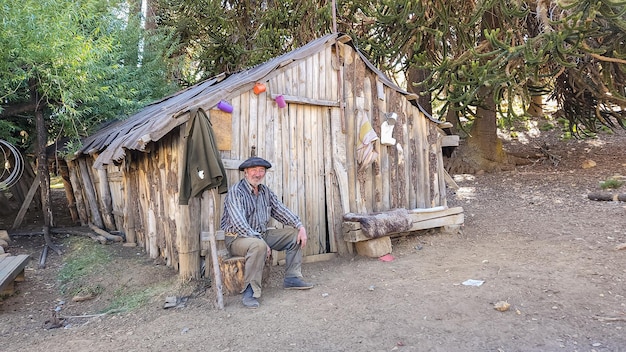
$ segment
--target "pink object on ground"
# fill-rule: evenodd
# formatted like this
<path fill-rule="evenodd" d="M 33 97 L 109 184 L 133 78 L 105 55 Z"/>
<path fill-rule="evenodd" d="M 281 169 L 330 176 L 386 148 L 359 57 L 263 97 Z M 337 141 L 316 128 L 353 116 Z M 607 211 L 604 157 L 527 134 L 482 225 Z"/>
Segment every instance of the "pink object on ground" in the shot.
<path fill-rule="evenodd" d="M 379 258 L 380 261 L 387 262 L 393 261 L 395 259 L 391 254 L 387 254 L 380 257 Z"/>

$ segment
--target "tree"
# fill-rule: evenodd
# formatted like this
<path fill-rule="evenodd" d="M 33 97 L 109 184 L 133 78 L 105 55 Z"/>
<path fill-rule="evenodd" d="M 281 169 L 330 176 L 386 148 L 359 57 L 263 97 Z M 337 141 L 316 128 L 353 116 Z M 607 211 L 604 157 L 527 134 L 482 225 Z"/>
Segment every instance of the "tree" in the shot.
<path fill-rule="evenodd" d="M 310 1 L 257 1 L 247 0 L 235 1 L 205 0 L 201 1 L 193 0 L 174 1 L 170 0 L 158 0 L 157 26 L 171 26 L 183 45 L 177 55 L 186 59 L 186 67 L 179 72 L 179 79 L 183 85 L 191 85 L 203 79 L 222 73 L 230 73 L 254 66 L 298 47 L 324 34 L 330 33 L 332 27 L 330 1 L 324 0 Z"/>
<path fill-rule="evenodd" d="M 24 121 L 36 121 L 36 134 L 31 130 L 25 131 L 27 135 L 37 135 L 38 175 L 40 180 L 46 242 L 52 247 L 47 231 L 52 223 L 50 208 L 49 179 L 45 149 L 48 143 L 48 132 L 76 137 L 86 135 L 101 121 L 124 116 L 149 102 L 176 88 L 168 82 L 165 45 L 149 47 L 160 49 L 159 53 L 145 52 L 141 64 L 137 63 L 137 47 L 128 46 L 130 36 L 136 35 L 137 27 L 129 26 L 128 15 L 124 13 L 125 2 L 90 0 L 78 2 L 67 0 L 55 0 L 43 1 L 25 0 L 20 2 L 9 2 L 0 9 L 0 90 L 1 101 L 0 110 L 6 132 L 13 133 L 23 131 Z M 159 43 L 157 34 L 150 38 Z"/>
<path fill-rule="evenodd" d="M 422 90 L 421 94 L 443 102 L 437 114 L 458 123 L 459 116 L 469 120 L 471 127 L 463 161 L 469 163 L 469 168 L 491 170 L 509 167 L 515 161 L 505 154 L 496 133 L 496 120 L 502 120 L 509 124 L 520 118 L 527 118 L 513 108 L 521 102 L 524 107 L 532 107 L 538 96 L 554 89 L 554 94 L 573 131 L 595 131 L 595 126 L 599 123 L 611 126 L 623 126 L 624 116 L 624 24 L 625 3 L 621 1 L 570 1 L 563 4 L 547 1 L 532 2 L 519 0 L 455 1 L 384 1 L 362 7 L 371 21 L 359 32 L 368 37 L 368 53 L 389 68 L 402 68 Z"/>

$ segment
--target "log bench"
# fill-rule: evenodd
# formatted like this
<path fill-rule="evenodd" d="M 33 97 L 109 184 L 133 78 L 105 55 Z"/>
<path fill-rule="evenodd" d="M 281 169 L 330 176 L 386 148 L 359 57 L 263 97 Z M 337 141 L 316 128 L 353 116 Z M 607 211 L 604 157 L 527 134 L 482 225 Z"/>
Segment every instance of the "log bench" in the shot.
<path fill-rule="evenodd" d="M 354 243 L 358 254 L 369 257 L 378 257 L 391 253 L 392 249 L 390 237 L 397 234 L 442 227 L 448 230 L 457 230 L 464 222 L 464 215 L 462 207 L 449 208 L 444 206 L 439 207 L 411 209 L 397 209 L 386 212 L 371 214 L 359 214 L 349 213 L 345 215 L 342 225 L 344 241 Z"/>
<path fill-rule="evenodd" d="M 30 258 L 30 255 L 18 255 L 16 256 L 8 256 L 0 257 L 0 297 L 9 296 L 14 293 L 15 286 L 15 282 L 20 282 L 25 280 L 24 270 Z"/>

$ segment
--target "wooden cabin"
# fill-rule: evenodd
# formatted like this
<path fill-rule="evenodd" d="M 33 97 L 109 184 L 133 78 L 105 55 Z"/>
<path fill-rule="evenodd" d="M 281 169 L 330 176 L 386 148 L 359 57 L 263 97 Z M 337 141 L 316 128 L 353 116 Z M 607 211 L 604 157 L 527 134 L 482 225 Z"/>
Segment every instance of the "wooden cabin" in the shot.
<path fill-rule="evenodd" d="M 357 50 L 347 35 L 331 34 L 253 68 L 230 75 L 219 75 L 154 103 L 125 120 L 111 124 L 85 139 L 83 146 L 68 163 L 74 196 L 81 222 L 125 234 L 126 241 L 143 247 L 151 258 L 161 257 L 185 278 L 200 276 L 203 257 L 207 255 L 207 244 L 201 233 L 218 233 L 224 195 L 208 189 L 185 205 L 179 205 L 179 191 L 185 147 L 185 135 L 191 111 L 200 108 L 205 111 L 212 125 L 221 160 L 225 168 L 229 188 L 243 176 L 237 167 L 254 152 L 272 163 L 264 181 L 303 221 L 309 236 L 304 261 L 353 252 L 374 256 L 392 247 L 388 237 L 394 233 L 463 224 L 462 208 L 448 208 L 446 201 L 446 175 L 442 159 L 442 147 L 451 138 L 442 132 L 440 122 L 425 114 L 417 102 L 417 96 L 404 91 L 377 69 Z M 363 219 L 383 217 L 399 208 L 402 225 L 369 233 L 360 227 Z"/>

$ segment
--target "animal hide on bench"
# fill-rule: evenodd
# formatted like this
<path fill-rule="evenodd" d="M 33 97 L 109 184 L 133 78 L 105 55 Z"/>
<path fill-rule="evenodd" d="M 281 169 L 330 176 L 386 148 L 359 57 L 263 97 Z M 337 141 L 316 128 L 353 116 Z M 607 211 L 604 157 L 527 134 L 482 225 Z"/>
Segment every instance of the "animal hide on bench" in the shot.
<path fill-rule="evenodd" d="M 349 213 L 344 215 L 344 221 L 360 222 L 361 230 L 364 235 L 369 238 L 379 238 L 393 233 L 408 232 L 412 226 L 412 220 L 407 209 L 400 208 L 384 212 L 369 214 L 361 214 Z"/>

